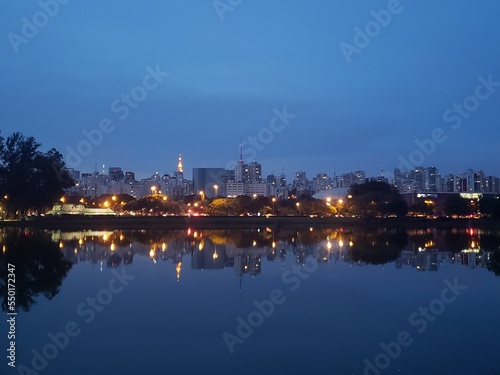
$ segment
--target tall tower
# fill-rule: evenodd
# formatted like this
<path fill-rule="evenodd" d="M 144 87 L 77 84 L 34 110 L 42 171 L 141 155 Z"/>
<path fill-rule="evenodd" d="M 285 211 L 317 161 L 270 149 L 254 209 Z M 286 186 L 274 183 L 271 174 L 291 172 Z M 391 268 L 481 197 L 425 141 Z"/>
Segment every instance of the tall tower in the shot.
<path fill-rule="evenodd" d="M 283 187 L 286 186 L 285 169 L 285 165 L 283 160 L 282 170 L 279 181 L 279 185 Z"/>
<path fill-rule="evenodd" d="M 177 186 L 183 186 L 184 180 L 183 175 L 183 171 L 182 158 L 181 154 L 179 154 L 178 161 L 177 169 L 175 173 L 176 183 Z"/>
<path fill-rule="evenodd" d="M 235 169 L 235 182 L 244 182 L 244 172 L 245 168 L 244 163 L 242 156 L 242 141 L 241 139 L 240 146 L 240 151 L 239 160 L 236 164 Z"/>
<path fill-rule="evenodd" d="M 182 158 L 181 154 L 180 153 L 178 159 L 177 172 L 183 173 Z"/>

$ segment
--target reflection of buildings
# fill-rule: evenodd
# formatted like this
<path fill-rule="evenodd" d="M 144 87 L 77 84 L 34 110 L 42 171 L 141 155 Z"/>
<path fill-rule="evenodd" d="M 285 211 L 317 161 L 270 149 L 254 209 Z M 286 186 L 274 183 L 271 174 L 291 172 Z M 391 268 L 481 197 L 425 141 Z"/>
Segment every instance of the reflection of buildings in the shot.
<path fill-rule="evenodd" d="M 377 249 L 376 243 L 382 239 L 385 245 L 391 245 L 378 233 L 345 233 L 329 230 L 327 234 L 312 228 L 308 231 L 293 231 L 278 240 L 278 234 L 270 229 L 265 231 L 251 230 L 235 233 L 219 231 L 194 231 L 190 230 L 166 231 L 113 231 L 51 232 L 52 241 L 58 243 L 66 260 L 75 263 L 84 262 L 98 265 L 101 270 L 105 267 L 116 267 L 131 264 L 136 255 L 150 259 L 154 264 L 159 260 L 172 263 L 175 269 L 176 278 L 180 280 L 183 263 L 186 255 L 190 255 L 187 260 L 188 267 L 194 270 L 217 270 L 233 268 L 236 276 L 241 277 L 245 275 L 256 276 L 262 272 L 262 258 L 264 257 L 270 262 L 277 260 L 284 262 L 286 255 L 292 256 L 297 264 L 304 264 L 308 258 L 313 257 L 318 263 L 339 262 L 360 266 L 368 264 L 370 260 L 359 255 L 353 254 L 354 242 L 359 241 L 357 249 L 362 238 L 373 246 L 370 251 Z M 443 264 L 458 265 L 472 269 L 486 267 L 492 253 L 481 248 L 481 232 L 473 230 L 459 231 L 417 230 L 408 232 L 411 240 L 403 250 L 395 254 L 391 260 L 398 269 L 410 267 L 418 271 L 438 271 Z M 461 242 L 453 238 L 450 243 L 449 235 L 458 236 Z M 454 252 L 447 250 L 450 244 L 456 248 Z"/>

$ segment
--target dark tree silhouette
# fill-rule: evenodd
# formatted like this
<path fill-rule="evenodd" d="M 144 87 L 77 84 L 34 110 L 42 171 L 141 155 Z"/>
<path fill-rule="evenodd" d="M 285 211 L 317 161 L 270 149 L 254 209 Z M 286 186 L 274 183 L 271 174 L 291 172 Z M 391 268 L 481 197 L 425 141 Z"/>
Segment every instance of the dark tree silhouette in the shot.
<path fill-rule="evenodd" d="M 443 206 L 443 210 L 446 215 L 457 215 L 461 216 L 470 214 L 471 211 L 468 200 L 463 198 L 458 195 L 451 195 L 444 201 Z"/>
<path fill-rule="evenodd" d="M 485 195 L 479 202 L 479 206 L 481 213 L 487 215 L 496 219 L 500 219 L 500 197 L 496 196 L 491 196 Z"/>
<path fill-rule="evenodd" d="M 2 242 L 6 249 L 6 253 L 0 253 L 0 295 L 3 296 L 2 309 L 6 311 L 7 303 L 7 284 L 8 264 L 15 265 L 16 306 L 17 310 L 29 311 L 31 306 L 36 303 L 36 299 L 40 294 L 50 300 L 57 295 L 64 279 L 72 267 L 72 263 L 64 259 L 63 255 L 57 244 L 52 241 L 47 233 L 40 232 L 31 233 L 18 229 L 5 230 Z"/>
<path fill-rule="evenodd" d="M 408 235 L 406 231 L 400 230 L 394 231 L 364 231 L 361 233 L 353 233 L 353 245 L 350 251 L 351 256 L 354 261 L 362 261 L 371 264 L 383 264 L 395 261 L 404 247 L 408 244 Z"/>
<path fill-rule="evenodd" d="M 47 152 L 38 151 L 41 145 L 32 137 L 26 137 L 17 131 L 6 139 L 0 136 L 0 196 L 4 198 L 4 205 L 7 212 L 19 212 L 21 217 L 29 209 L 39 210 L 50 206 L 58 200 L 64 193 L 64 189 L 73 186 L 74 182 L 66 170 L 62 155 L 56 149 L 51 149 Z"/>
<path fill-rule="evenodd" d="M 394 214 L 399 217 L 405 217 L 408 211 L 408 205 L 401 195 L 395 187 L 384 182 L 374 181 L 369 181 L 365 183 L 353 185 L 349 190 L 349 195 L 353 197 L 348 200 L 348 210 L 353 213 L 366 217 L 372 217 L 384 215 Z"/>

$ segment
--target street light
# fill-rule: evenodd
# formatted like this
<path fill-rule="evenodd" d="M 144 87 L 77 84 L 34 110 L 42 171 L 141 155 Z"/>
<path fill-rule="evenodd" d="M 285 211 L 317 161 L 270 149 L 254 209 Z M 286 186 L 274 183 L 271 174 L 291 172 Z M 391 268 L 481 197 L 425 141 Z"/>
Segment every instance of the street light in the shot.
<path fill-rule="evenodd" d="M 204 196 L 205 194 L 203 190 L 202 189 L 199 193 L 201 197 L 201 200 L 204 200 Z"/>
<path fill-rule="evenodd" d="M 219 186 L 217 184 L 213 184 L 215 185 L 213 186 L 215 191 L 215 196 L 217 199 L 218 194 L 218 190 Z"/>
<path fill-rule="evenodd" d="M 151 189 L 152 195 L 154 195 L 156 191 L 157 187 L 156 189 L 156 186 L 152 185 L 150 189 Z"/>
<path fill-rule="evenodd" d="M 275 214 L 275 205 L 276 199 L 274 196 L 272 199 L 273 213 L 273 217 Z"/>
<path fill-rule="evenodd" d="M 257 195 L 255 192 L 253 195 L 253 199 L 256 199 Z"/>
<path fill-rule="evenodd" d="M 296 206 L 299 214 L 300 216 L 300 203 L 298 202 L 297 201 Z"/>

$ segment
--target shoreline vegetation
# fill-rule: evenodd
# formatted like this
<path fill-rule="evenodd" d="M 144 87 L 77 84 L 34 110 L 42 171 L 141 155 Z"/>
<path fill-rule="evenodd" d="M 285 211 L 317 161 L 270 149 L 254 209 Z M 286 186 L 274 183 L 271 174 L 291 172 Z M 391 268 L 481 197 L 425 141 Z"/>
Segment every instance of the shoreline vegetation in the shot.
<path fill-rule="evenodd" d="M 104 229 L 108 230 L 129 229 L 184 229 L 188 228 L 207 229 L 227 229 L 286 228 L 328 227 L 371 227 L 412 229 L 421 228 L 450 229 L 460 229 L 471 228 L 500 230 L 500 221 L 486 218 L 477 219 L 455 218 L 439 218 L 435 219 L 421 218 L 378 218 L 372 219 L 337 217 L 278 216 L 263 217 L 217 216 L 200 216 L 196 217 L 180 216 L 159 217 L 141 216 L 93 217 L 69 216 L 55 217 L 32 217 L 25 220 L 16 220 L 0 221 L 0 227 L 21 227 L 45 229 L 74 230 L 92 230 Z"/>

